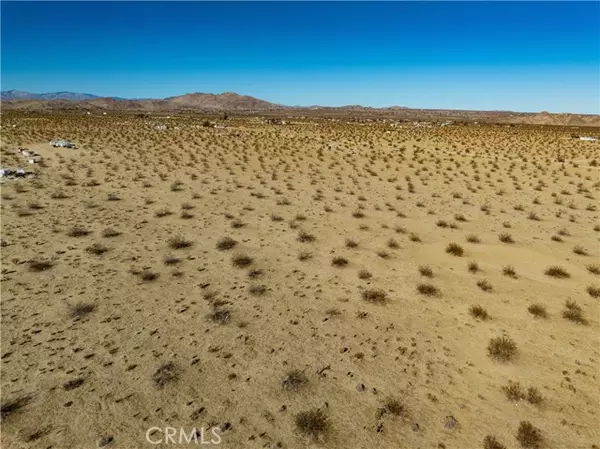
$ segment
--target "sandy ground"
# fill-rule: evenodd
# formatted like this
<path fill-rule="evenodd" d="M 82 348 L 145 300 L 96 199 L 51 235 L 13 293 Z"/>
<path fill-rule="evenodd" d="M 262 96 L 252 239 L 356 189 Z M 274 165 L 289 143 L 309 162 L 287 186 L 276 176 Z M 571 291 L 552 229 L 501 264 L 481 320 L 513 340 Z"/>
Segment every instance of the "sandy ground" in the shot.
<path fill-rule="evenodd" d="M 177 447 L 165 438 L 164 427 L 206 429 L 205 442 L 215 430 L 222 442 L 202 447 L 243 448 L 519 448 L 591 449 L 600 446 L 598 381 L 600 273 L 598 212 L 600 145 L 571 139 L 566 129 L 454 126 L 420 129 L 324 122 L 279 126 L 240 120 L 229 122 L 226 129 L 202 128 L 202 119 L 70 118 L 2 118 L 2 166 L 18 166 L 15 148 L 22 145 L 39 152 L 44 161 L 35 178 L 2 183 L 2 295 L 1 299 L 2 447 L 59 449 Z M 491 340 L 507 335 L 507 361 L 490 350 Z M 80 145 L 78 150 L 50 148 L 48 140 L 67 137 Z M 218 248 L 218 242 L 227 236 L 236 242 L 231 249 Z M 510 381 L 521 385 L 511 397 L 506 392 Z M 538 429 L 528 440 L 523 421 Z M 313 411 L 314 422 L 301 421 L 306 411 Z M 507 232 L 514 243 L 499 240 Z M 446 251 L 455 242 L 455 255 Z"/>

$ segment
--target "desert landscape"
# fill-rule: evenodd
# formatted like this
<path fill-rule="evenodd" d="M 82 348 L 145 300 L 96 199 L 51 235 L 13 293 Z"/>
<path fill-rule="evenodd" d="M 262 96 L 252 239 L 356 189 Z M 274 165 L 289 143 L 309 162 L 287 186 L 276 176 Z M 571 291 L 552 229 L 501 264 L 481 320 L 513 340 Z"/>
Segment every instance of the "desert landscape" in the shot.
<path fill-rule="evenodd" d="M 600 137 L 600 128 L 496 123 L 418 123 L 411 120 L 355 120 L 353 114 L 278 114 L 278 121 L 260 114 L 138 113 L 110 110 L 33 111 L 16 108 L 2 112 L 1 147 L 2 167 L 27 167 L 28 177 L 2 179 L 1 331 L 2 447 L 56 449 L 173 447 L 161 428 L 209 429 L 220 436 L 219 444 L 204 440 L 204 446 L 230 448 L 374 448 L 501 449 L 506 448 L 592 449 L 600 447 L 598 386 L 600 273 L 598 212 L 600 144 L 579 136 Z M 49 141 L 69 138 L 78 148 L 54 148 Z M 38 154 L 36 163 L 26 164 L 19 146 Z"/>

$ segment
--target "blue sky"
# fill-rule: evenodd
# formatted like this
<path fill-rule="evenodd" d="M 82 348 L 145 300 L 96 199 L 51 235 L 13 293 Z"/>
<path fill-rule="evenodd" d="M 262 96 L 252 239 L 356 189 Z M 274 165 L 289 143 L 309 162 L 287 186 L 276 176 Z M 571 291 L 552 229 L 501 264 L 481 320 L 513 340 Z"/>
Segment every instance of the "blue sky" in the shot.
<path fill-rule="evenodd" d="M 277 103 L 292 105 L 331 105 L 360 104 L 378 107 L 394 105 L 431 108 L 600 113 L 600 3 L 596 2 L 385 2 L 177 2 L 1 2 L 1 88 L 36 92 L 69 91 L 135 98 L 173 96 L 193 92 L 238 92 Z"/>

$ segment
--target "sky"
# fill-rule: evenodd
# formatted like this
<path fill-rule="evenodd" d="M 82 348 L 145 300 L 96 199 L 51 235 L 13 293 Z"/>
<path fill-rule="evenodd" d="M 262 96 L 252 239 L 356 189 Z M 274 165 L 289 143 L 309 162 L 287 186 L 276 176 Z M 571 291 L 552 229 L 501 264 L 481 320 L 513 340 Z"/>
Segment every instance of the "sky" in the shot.
<path fill-rule="evenodd" d="M 68 91 L 129 98 L 161 98 L 195 92 L 236 92 L 280 104 L 336 106 L 354 104 L 377 107 L 398 106 L 426 108 L 600 113 L 600 2 L 192 2 L 33 2 L 1 1 L 1 88 L 38 92 Z"/>

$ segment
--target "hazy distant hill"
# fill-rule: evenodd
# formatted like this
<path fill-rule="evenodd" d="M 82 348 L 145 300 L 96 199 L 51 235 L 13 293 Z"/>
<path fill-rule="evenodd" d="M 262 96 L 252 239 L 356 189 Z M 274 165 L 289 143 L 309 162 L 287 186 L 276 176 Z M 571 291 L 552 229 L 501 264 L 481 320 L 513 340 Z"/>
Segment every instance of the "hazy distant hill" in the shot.
<path fill-rule="evenodd" d="M 474 111 L 422 109 L 414 109 L 398 106 L 379 108 L 351 105 L 337 107 L 319 106 L 315 105 L 306 107 L 280 105 L 252 97 L 229 92 L 220 94 L 204 93 L 193 93 L 161 99 L 126 99 L 114 97 L 106 98 L 88 94 L 65 92 L 35 94 L 12 90 L 2 92 L 2 108 L 6 110 L 39 111 L 65 110 L 139 112 L 213 111 L 234 111 L 254 113 L 278 113 L 284 115 L 331 115 L 343 117 L 387 117 L 398 120 L 459 121 L 473 121 L 520 124 L 576 126 L 591 126 L 600 127 L 600 116 L 580 114 L 554 114 L 546 112 L 534 113 L 521 113 L 506 111 Z"/>
<path fill-rule="evenodd" d="M 15 90 L 1 91 L 1 99 L 3 100 L 57 100 L 80 101 L 92 99 L 100 97 L 95 95 L 82 93 L 66 92 L 43 93 L 39 94 Z"/>

